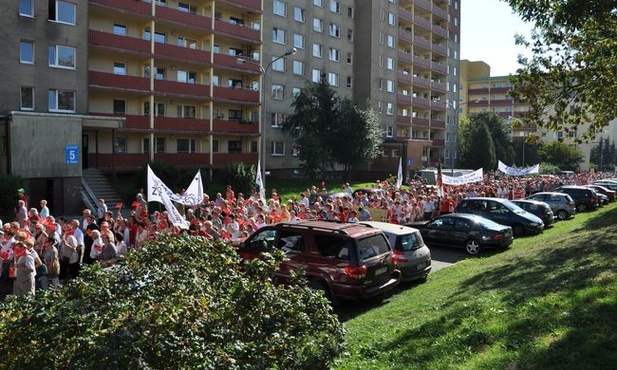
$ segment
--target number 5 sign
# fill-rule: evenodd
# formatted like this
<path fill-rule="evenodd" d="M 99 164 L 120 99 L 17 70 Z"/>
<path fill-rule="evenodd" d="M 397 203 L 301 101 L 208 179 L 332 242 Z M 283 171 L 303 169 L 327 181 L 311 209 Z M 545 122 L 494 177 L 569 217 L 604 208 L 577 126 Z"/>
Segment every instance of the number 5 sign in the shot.
<path fill-rule="evenodd" d="M 65 146 L 65 163 L 68 164 L 78 164 L 79 162 L 79 151 L 78 146 L 73 144 L 70 144 Z"/>

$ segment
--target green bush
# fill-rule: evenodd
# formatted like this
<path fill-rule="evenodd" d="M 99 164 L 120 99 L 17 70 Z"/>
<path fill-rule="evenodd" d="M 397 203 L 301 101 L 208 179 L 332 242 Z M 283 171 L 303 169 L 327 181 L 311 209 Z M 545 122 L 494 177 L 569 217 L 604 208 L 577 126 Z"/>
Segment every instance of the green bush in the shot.
<path fill-rule="evenodd" d="M 5 223 L 15 220 L 15 215 L 14 210 L 17 205 L 17 189 L 24 187 L 22 178 L 16 176 L 0 174 L 0 219 Z"/>
<path fill-rule="evenodd" d="M 231 185 L 235 193 L 242 192 L 244 193 L 247 199 L 250 194 L 251 187 L 255 187 L 256 170 L 254 165 L 247 166 L 242 162 L 235 162 L 227 165 L 222 174 L 222 179 L 226 185 Z"/>
<path fill-rule="evenodd" d="M 243 261 L 233 247 L 222 242 L 210 243 L 200 238 L 162 235 L 160 239 L 129 255 L 124 261 L 108 269 L 95 266 L 83 270 L 82 276 L 60 289 L 37 292 L 36 297 L 22 296 L 8 296 L 0 305 L 0 358 L 5 369 L 319 369 L 328 368 L 344 346 L 344 330 L 322 294 L 309 289 L 306 284 L 283 286 L 273 285 L 271 275 L 283 258 L 281 254 L 269 255 L 263 260 Z"/>

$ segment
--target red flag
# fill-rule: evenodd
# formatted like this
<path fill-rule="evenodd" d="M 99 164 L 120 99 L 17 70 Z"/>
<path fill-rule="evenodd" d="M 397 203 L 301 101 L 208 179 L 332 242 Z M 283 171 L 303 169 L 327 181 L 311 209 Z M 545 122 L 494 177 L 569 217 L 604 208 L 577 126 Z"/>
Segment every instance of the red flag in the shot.
<path fill-rule="evenodd" d="M 121 202 L 117 203 L 116 203 L 115 207 L 119 209 L 121 209 L 123 207 L 123 203 Z"/>
<path fill-rule="evenodd" d="M 141 206 L 141 204 L 139 202 L 135 201 L 133 201 L 131 205 L 134 208 L 140 208 Z"/>

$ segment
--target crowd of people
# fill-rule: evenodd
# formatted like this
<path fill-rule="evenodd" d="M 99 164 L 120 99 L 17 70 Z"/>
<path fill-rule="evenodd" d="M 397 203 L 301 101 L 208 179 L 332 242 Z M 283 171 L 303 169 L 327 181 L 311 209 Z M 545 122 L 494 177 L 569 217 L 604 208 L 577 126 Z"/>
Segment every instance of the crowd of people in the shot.
<path fill-rule="evenodd" d="M 188 233 L 213 240 L 221 239 L 229 240 L 246 238 L 263 226 L 280 222 L 299 220 L 334 220 L 344 222 L 357 222 L 375 219 L 376 215 L 383 221 L 401 223 L 431 219 L 440 214 L 452 212 L 460 200 L 468 197 L 481 196 L 519 199 L 539 191 L 549 191 L 561 185 L 584 185 L 611 175 L 601 173 L 585 172 L 560 176 L 511 177 L 490 172 L 484 175 L 484 181 L 462 185 L 440 187 L 426 184 L 421 178 L 414 179 L 398 189 L 386 181 L 378 181 L 373 185 L 374 191 L 354 192 L 347 182 L 337 189 L 336 197 L 326 190 L 324 182 L 321 187 L 313 186 L 287 200 L 282 200 L 274 188 L 269 199 L 260 199 L 258 192 L 252 190 L 248 196 L 237 193 L 228 184 L 224 192 L 215 194 L 212 198 L 206 193 L 200 205 L 189 207 L 177 205 L 188 227 L 173 225 L 165 210 L 148 211 L 148 204 L 141 193 L 137 194 L 127 218 L 118 209 L 115 213 L 107 208 L 104 199 L 99 199 L 96 210 L 84 209 L 81 216 L 76 218 L 54 217 L 48 208 L 46 200 L 41 200 L 38 207 L 29 207 L 24 189 L 18 189 L 14 220 L 2 224 L 0 252 L 0 285 L 11 285 L 13 294 L 35 294 L 36 290 L 59 286 L 63 283 L 78 276 L 83 265 L 97 264 L 110 265 L 162 233 Z"/>

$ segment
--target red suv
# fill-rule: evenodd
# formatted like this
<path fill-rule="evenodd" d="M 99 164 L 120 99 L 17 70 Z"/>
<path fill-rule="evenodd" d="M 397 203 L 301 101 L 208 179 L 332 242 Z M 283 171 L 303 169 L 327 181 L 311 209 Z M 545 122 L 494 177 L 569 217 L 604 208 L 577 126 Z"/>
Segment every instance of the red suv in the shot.
<path fill-rule="evenodd" d="M 281 223 L 262 227 L 239 245 L 239 254 L 245 258 L 255 258 L 262 252 L 267 252 L 276 248 L 282 250 L 288 258 L 278 269 L 275 279 L 284 283 L 288 281 L 293 270 L 301 270 L 308 279 L 311 287 L 323 291 L 326 297 L 334 304 L 341 300 L 360 300 L 384 295 L 398 285 L 401 275 L 392 257 L 392 250 L 385 236 L 381 230 L 358 224 L 348 223 L 336 223 L 321 221 L 299 221 L 301 222 Z"/>

